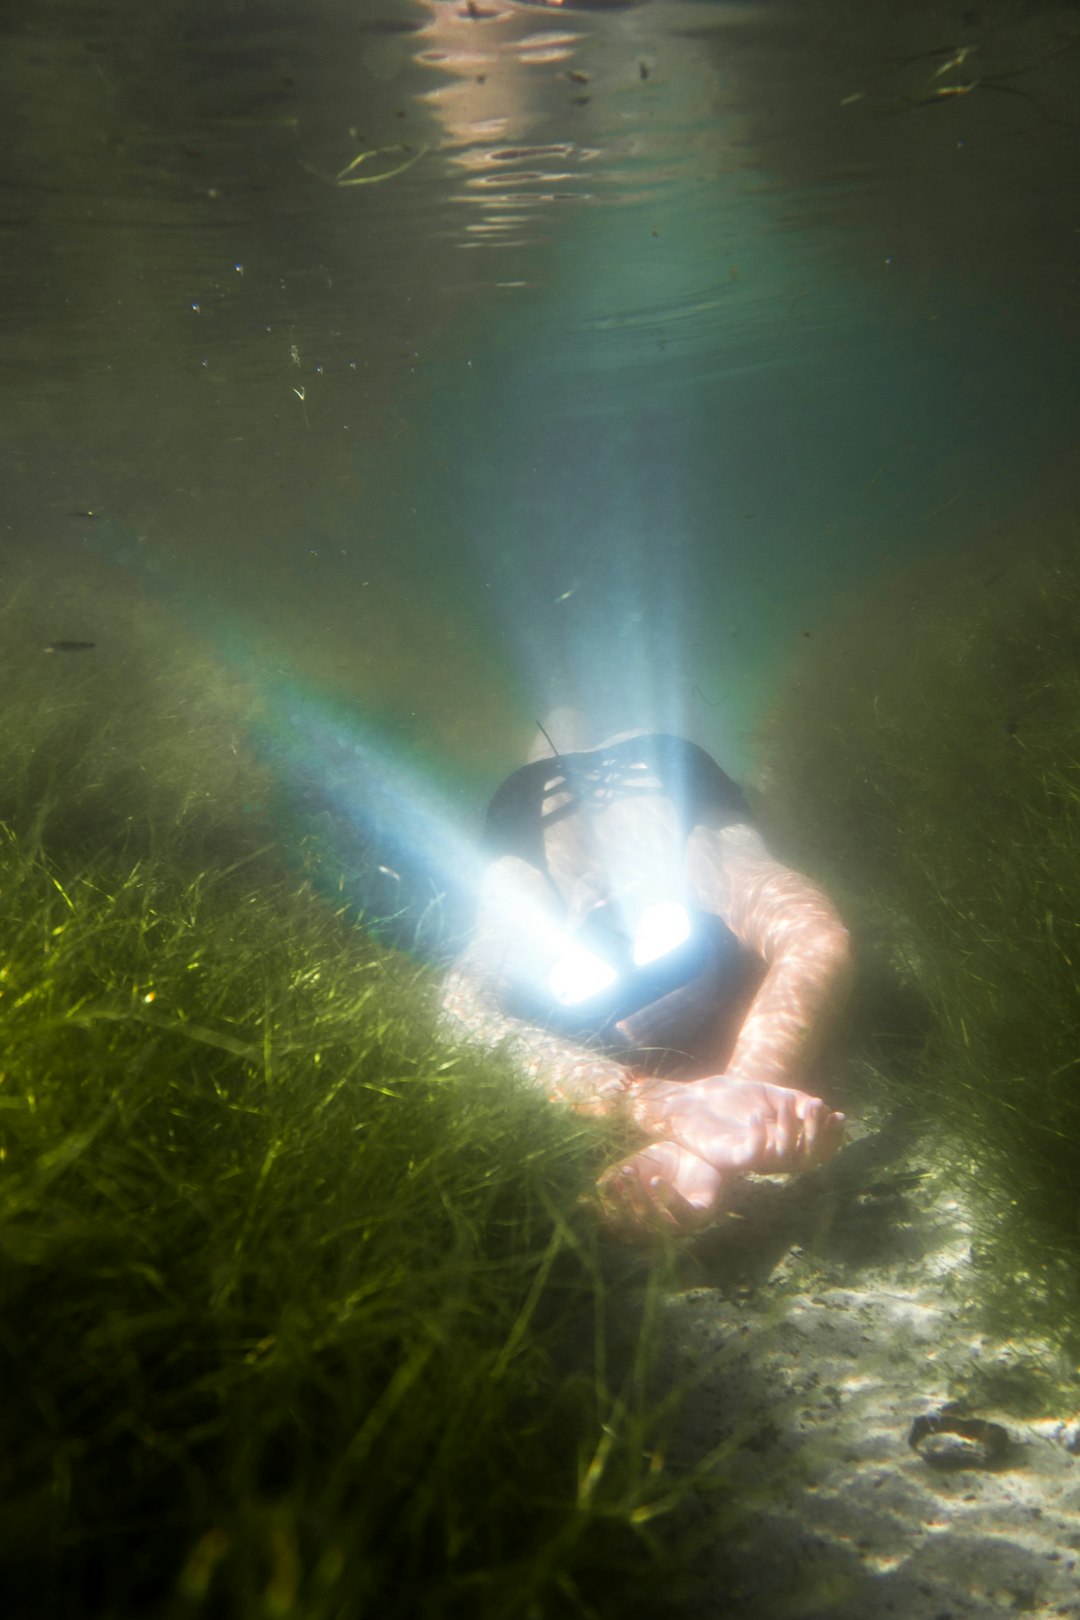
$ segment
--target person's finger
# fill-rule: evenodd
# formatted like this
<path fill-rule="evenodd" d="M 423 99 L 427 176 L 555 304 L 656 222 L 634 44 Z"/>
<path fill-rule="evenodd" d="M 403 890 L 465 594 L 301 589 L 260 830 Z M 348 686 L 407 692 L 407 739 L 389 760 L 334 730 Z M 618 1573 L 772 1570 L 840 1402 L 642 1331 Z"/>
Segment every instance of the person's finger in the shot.
<path fill-rule="evenodd" d="M 775 1123 L 774 1138 L 776 1156 L 779 1166 L 785 1166 L 792 1155 L 797 1127 L 795 1115 L 794 1100 L 789 1094 L 781 1097 L 778 1104 Z"/>
<path fill-rule="evenodd" d="M 678 1189 L 659 1177 L 654 1178 L 650 1188 L 654 1219 L 667 1226 L 669 1230 L 680 1232 L 692 1231 L 707 1223 L 711 1216 L 711 1208 L 701 1206 L 682 1196 Z"/>
<path fill-rule="evenodd" d="M 660 1225 L 671 1226 L 671 1220 L 662 1204 L 658 1203 L 656 1189 L 672 1171 L 678 1157 L 678 1150 L 672 1144 L 655 1144 L 624 1163 L 613 1168 L 600 1177 L 598 1183 L 602 1207 L 608 1224 L 628 1235 L 642 1235 Z"/>
<path fill-rule="evenodd" d="M 826 1121 L 827 1111 L 822 1101 L 815 1098 L 810 1100 L 810 1105 L 803 1112 L 803 1131 L 805 1152 L 808 1159 L 813 1158 Z"/>
<path fill-rule="evenodd" d="M 641 1238 L 652 1228 L 650 1205 L 639 1183 L 613 1174 L 598 1183 L 599 1209 L 605 1226 L 616 1236 L 627 1239 Z"/>
<path fill-rule="evenodd" d="M 734 1157 L 741 1168 L 756 1170 L 761 1170 L 767 1167 L 769 1136 L 769 1127 L 764 1113 L 756 1112 L 751 1114 L 746 1133 Z"/>
<path fill-rule="evenodd" d="M 807 1163 L 817 1165 L 826 1161 L 837 1149 L 843 1136 L 845 1117 L 842 1113 L 830 1111 L 822 1104 L 822 1111 L 813 1143 L 807 1152 Z"/>

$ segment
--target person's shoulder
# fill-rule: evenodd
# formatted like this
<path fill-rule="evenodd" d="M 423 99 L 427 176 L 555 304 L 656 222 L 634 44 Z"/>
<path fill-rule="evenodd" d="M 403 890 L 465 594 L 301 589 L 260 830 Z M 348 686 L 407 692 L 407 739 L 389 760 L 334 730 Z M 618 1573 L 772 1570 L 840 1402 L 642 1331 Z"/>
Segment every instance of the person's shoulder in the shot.
<path fill-rule="evenodd" d="M 726 863 L 743 860 L 771 860 L 773 857 L 761 832 L 754 824 L 746 820 L 738 820 L 718 826 L 699 825 L 691 837 L 707 841 Z"/>
<path fill-rule="evenodd" d="M 718 835 L 725 848 L 733 855 L 758 859 L 774 859 L 760 828 L 748 821 L 740 821 L 726 826 L 719 831 Z"/>

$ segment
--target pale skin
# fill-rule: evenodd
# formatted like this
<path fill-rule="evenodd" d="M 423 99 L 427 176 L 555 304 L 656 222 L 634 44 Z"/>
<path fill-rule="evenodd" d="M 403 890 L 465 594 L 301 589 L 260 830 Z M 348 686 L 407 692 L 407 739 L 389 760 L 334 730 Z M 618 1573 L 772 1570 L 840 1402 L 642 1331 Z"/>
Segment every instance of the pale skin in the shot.
<path fill-rule="evenodd" d="M 747 825 L 712 828 L 699 824 L 682 848 L 671 802 L 653 792 L 614 800 L 593 814 L 584 833 L 578 815 L 554 823 L 544 838 L 552 877 L 574 920 L 622 884 L 637 882 L 645 866 L 672 875 L 676 849 L 683 889 L 699 908 L 717 914 L 763 966 L 763 975 L 722 1067 L 713 1063 L 708 1034 L 689 1050 L 676 1078 L 659 1078 L 507 1017 L 500 1009 L 497 985 L 500 974 L 522 964 L 522 919 L 550 908 L 549 889 L 539 871 L 512 855 L 493 862 L 485 878 L 473 944 L 448 977 L 443 999 L 445 1021 L 489 1045 L 511 1042 L 524 1058 L 522 1066 L 552 1097 L 586 1113 L 630 1112 L 647 1142 L 633 1157 L 600 1178 L 601 1208 L 612 1227 L 632 1234 L 659 1226 L 675 1232 L 694 1230 L 716 1218 L 742 1174 L 798 1172 L 825 1161 L 840 1144 L 844 1119 L 799 1084 L 850 989 L 850 938 L 831 902 L 819 887 L 773 858 L 755 829 Z M 557 808 L 563 797 L 552 793 L 544 809 Z"/>

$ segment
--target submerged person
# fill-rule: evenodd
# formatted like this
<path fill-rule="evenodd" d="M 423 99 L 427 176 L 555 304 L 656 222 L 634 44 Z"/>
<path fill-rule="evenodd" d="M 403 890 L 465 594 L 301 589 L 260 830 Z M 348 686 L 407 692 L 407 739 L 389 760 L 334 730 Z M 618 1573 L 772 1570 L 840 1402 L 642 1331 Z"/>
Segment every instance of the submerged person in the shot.
<path fill-rule="evenodd" d="M 823 890 L 771 857 L 740 790 L 703 749 L 668 733 L 626 733 L 585 748 L 580 714 L 560 709 L 541 728 L 527 763 L 500 785 L 488 809 L 486 837 L 489 856 L 473 935 L 445 980 L 441 1008 L 448 1033 L 492 1047 L 507 1044 L 526 1075 L 552 1098 L 585 1113 L 629 1115 L 643 1135 L 641 1150 L 600 1180 L 601 1203 L 611 1224 L 632 1231 L 659 1224 L 679 1232 L 697 1229 L 716 1217 L 742 1173 L 798 1171 L 823 1161 L 839 1146 L 844 1117 L 800 1086 L 850 988 L 850 936 Z"/>

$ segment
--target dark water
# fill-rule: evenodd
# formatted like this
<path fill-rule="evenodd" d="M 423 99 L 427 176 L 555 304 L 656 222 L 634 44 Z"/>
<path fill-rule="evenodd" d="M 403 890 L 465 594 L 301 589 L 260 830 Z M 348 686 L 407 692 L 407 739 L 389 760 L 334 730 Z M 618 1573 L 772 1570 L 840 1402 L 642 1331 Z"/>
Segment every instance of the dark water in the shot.
<path fill-rule="evenodd" d="M 474 820 L 485 792 L 520 756 L 536 715 L 553 701 L 580 701 L 605 726 L 658 725 L 692 734 L 736 772 L 751 766 L 750 730 L 780 666 L 841 595 L 925 552 L 960 545 L 1070 502 L 1076 470 L 1080 139 L 1080 14 L 1068 4 L 694 3 L 524 5 L 502 0 L 296 0 L 42 4 L 6 10 L 0 52 L 3 561 L 57 582 L 90 565 L 124 600 L 155 599 L 264 683 L 287 757 L 315 781 L 328 755 L 362 733 L 397 792 Z M 56 636 L 88 635 L 65 618 Z"/>

